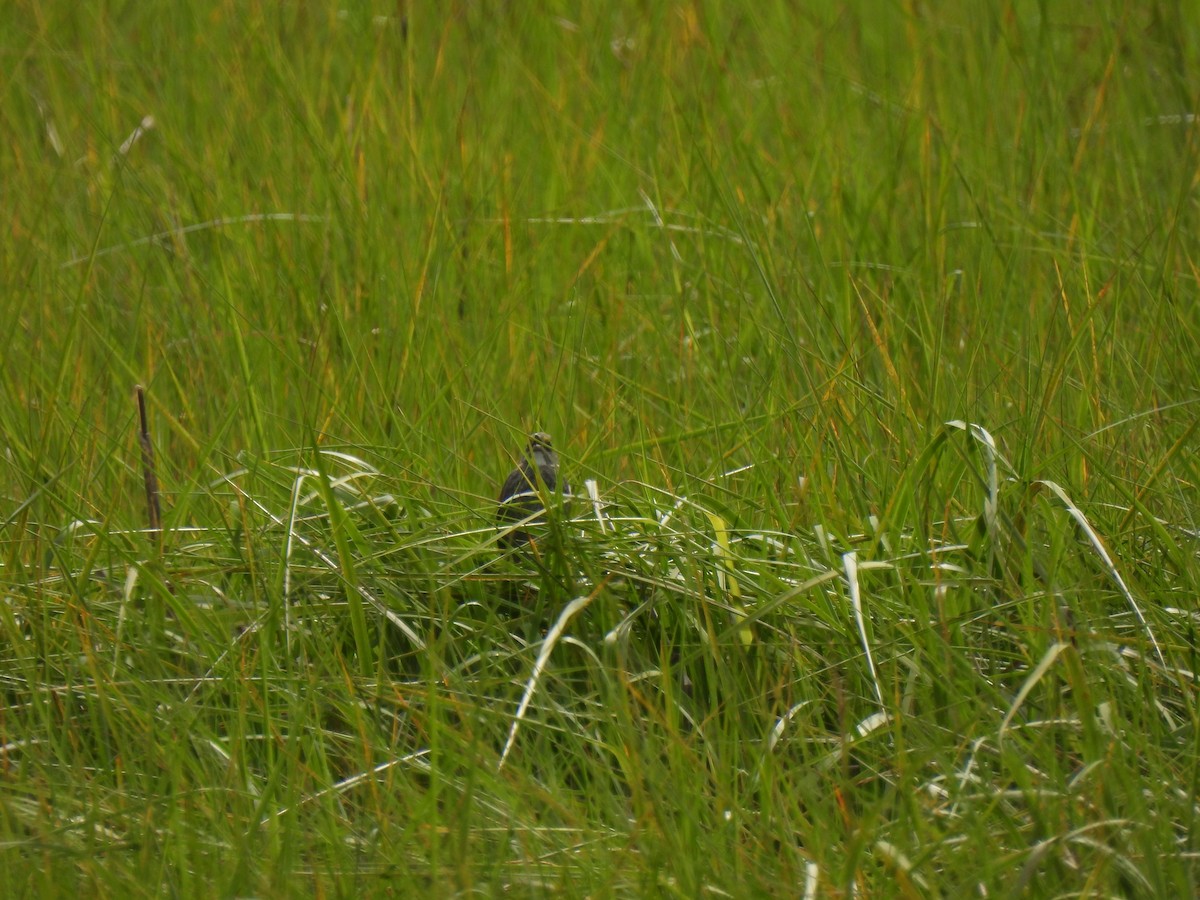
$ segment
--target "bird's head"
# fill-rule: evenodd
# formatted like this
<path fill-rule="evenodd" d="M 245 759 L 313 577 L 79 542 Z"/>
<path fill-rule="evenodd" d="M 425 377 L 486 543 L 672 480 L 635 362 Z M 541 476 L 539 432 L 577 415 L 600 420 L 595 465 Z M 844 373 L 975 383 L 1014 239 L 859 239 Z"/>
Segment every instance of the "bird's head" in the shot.
<path fill-rule="evenodd" d="M 527 457 L 530 463 L 539 467 L 548 466 L 553 467 L 557 465 L 557 455 L 553 449 L 551 436 L 544 432 L 537 432 L 531 435 L 527 451 Z"/>

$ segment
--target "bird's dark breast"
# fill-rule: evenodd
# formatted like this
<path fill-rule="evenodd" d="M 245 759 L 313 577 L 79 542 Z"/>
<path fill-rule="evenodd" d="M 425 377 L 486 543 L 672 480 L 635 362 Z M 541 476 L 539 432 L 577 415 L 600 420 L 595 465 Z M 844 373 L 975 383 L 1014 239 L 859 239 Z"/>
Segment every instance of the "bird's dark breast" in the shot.
<path fill-rule="evenodd" d="M 556 467 L 552 465 L 540 466 L 536 476 L 527 460 L 522 460 L 521 465 L 509 475 L 501 489 L 497 514 L 497 522 L 502 525 L 521 521 L 543 510 L 544 505 L 539 494 L 538 475 L 548 492 L 555 492 L 558 488 Z M 529 540 L 529 535 L 522 531 L 517 531 L 501 539 L 504 546 L 522 544 Z M 569 488 L 564 481 L 563 493 L 569 492 Z"/>
<path fill-rule="evenodd" d="M 528 498 L 522 497 L 518 501 L 529 501 L 540 507 L 540 501 L 536 495 L 538 490 L 537 478 L 526 461 L 522 461 L 521 465 L 508 476 L 502 487 L 499 498 L 500 504 L 505 504 L 516 495 L 526 493 L 534 495 Z M 557 474 L 554 466 L 541 466 L 539 472 L 541 481 L 550 492 L 554 492 L 557 488 Z"/>

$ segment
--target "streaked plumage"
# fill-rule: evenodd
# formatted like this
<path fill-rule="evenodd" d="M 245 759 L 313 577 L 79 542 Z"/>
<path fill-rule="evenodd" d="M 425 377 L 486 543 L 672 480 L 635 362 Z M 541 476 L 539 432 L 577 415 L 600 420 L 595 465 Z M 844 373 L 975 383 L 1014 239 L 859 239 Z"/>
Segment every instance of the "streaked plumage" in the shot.
<path fill-rule="evenodd" d="M 519 464 L 507 477 L 499 494 L 497 520 L 501 526 L 519 522 L 544 509 L 544 504 L 539 492 L 543 490 L 553 493 L 558 492 L 558 455 L 553 449 L 550 435 L 539 432 L 532 435 L 524 455 Z M 500 541 L 506 546 L 513 546 L 525 543 L 530 539 L 526 532 L 517 530 L 504 535 Z M 563 480 L 561 493 L 570 494 L 569 484 Z"/>

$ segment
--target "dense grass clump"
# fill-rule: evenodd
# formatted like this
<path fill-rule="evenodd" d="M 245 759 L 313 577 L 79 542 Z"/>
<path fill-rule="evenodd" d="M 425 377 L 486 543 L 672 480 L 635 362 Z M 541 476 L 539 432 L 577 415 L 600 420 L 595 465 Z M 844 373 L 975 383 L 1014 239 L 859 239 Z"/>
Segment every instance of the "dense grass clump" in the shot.
<path fill-rule="evenodd" d="M 1198 892 L 1200 480 L 1196 171 L 1200 162 L 1200 24 L 1169 3 L 1006 3 L 955 10 L 917 4 L 676 2 L 559 9 L 553 4 L 280 4 L 9 3 L 0 9 L 3 238 L 0 242 L 0 326 L 7 335 L 0 420 L 0 895 L 490 894 L 597 896 L 1189 896 Z M 552 432 L 572 486 L 515 547 L 496 523 L 495 493 L 533 430 Z M 145 442 L 133 386 L 148 400 Z"/>

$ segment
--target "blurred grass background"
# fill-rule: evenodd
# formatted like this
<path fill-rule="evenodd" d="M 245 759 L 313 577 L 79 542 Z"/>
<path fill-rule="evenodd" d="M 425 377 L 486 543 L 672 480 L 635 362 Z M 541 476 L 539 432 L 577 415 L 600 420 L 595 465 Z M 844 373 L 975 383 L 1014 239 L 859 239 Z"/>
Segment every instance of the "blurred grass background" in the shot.
<path fill-rule="evenodd" d="M 0 319 L 5 345 L 0 549 L 6 586 L 5 857 L 18 890 L 170 893 L 404 890 L 397 873 L 434 889 L 600 894 L 849 892 L 1015 891 L 1186 895 L 1195 889 L 1197 420 L 1200 330 L 1196 259 L 1200 26 L 1176 3 L 787 3 L 271 4 L 244 0 L 171 4 L 14 2 L 2 7 Z M 930 564 L 929 539 L 970 545 L 957 607 L 923 576 L 883 581 L 875 615 L 811 652 L 854 664 L 860 683 L 829 685 L 827 729 L 735 838 L 719 823 L 748 800 L 719 778 L 721 810 L 688 792 L 696 755 L 737 769 L 739 741 L 760 741 L 797 701 L 809 633 L 786 667 L 761 659 L 729 672 L 715 653 L 705 674 L 738 697 L 777 691 L 704 736 L 676 730 L 659 746 L 634 716 L 613 719 L 609 749 L 649 741 L 633 768 L 582 754 L 574 779 L 603 784 L 604 801 L 575 782 L 552 791 L 562 745 L 530 751 L 520 779 L 495 773 L 495 746 L 463 725 L 508 681 L 466 687 L 448 710 L 435 699 L 454 630 L 437 626 L 465 596 L 504 640 L 488 586 L 460 587 L 486 567 L 493 494 L 533 429 L 552 432 L 574 484 L 648 484 L 672 500 L 622 499 L 649 522 L 680 497 L 705 502 L 694 547 L 646 583 L 696 573 L 694 598 L 738 590 L 787 631 L 796 582 L 722 568 L 727 533 L 846 539 L 825 561 L 838 574 L 852 535 L 876 531 L 864 554 L 896 567 L 909 551 Z M 291 633 L 287 532 L 247 497 L 278 512 L 319 483 L 318 543 L 341 561 L 340 587 L 313 591 L 355 630 L 349 648 L 314 624 L 304 668 L 267 633 Z M 197 764 L 178 746 L 187 715 L 160 734 L 153 718 L 196 688 L 174 685 L 190 659 L 204 684 L 234 639 L 256 649 L 228 674 L 242 703 L 207 715 L 203 741 L 269 741 L 280 715 L 307 728 L 247 764 L 272 786 L 247 789 L 238 765 Z M 864 811 L 846 798 L 880 760 L 811 773 L 819 748 L 880 708 L 939 719 L 915 740 L 920 760 Z M 1010 727 L 1023 679 L 1061 664 L 1070 672 L 1046 700 L 1081 742 L 1002 748 L 995 773 L 977 770 L 970 742 Z M 990 812 L 933 836 L 913 786 L 932 759 L 995 788 Z M 409 746 L 387 746 L 357 696 L 391 692 L 386 659 L 412 651 L 428 720 Z M 320 792 L 340 778 L 421 746 L 435 765 L 353 815 Z M 147 533 L 133 385 L 147 387 L 166 520 L 161 548 Z M 397 649 L 370 629 L 380 610 L 356 607 L 356 587 L 425 616 L 430 650 Z M 1000 520 L 985 509 L 987 451 L 942 429 L 951 419 L 981 424 L 1008 462 Z M 552 808 L 592 850 L 512 872 L 547 849 L 527 835 Z M 947 621 L 978 623 L 1012 602 L 1017 649 L 962 645 Z M 356 525 L 319 450 L 347 453 L 377 516 Z M 1046 776 L 1063 797 L 1046 814 L 1016 774 L 1050 747 L 1069 760 Z M 553 565 L 538 570 L 543 599 L 602 590 L 610 561 L 579 581 Z M 1139 664 L 1113 653 L 1090 665 L 1055 628 L 1081 627 L 1105 647 L 1137 645 Z M 477 790 L 520 809 L 502 835 L 472 817 Z M 1082 807 L 1066 786 L 1112 755 L 1124 762 Z M 859 669 L 870 628 L 898 657 L 892 680 Z M 1093 727 L 1117 702 L 1126 679 L 1144 704 L 1128 729 Z M 1076 830 L 1109 829 L 1131 843 L 1081 863 Z M 235 813 L 164 798 L 207 796 L 219 774 L 238 783 Z M 262 815 L 276 804 L 314 810 L 283 838 Z M 1050 480 L 1087 525 L 1036 506 Z M 286 711 L 263 711 L 250 698 L 278 677 Z M 1027 808 L 997 824 L 1005 792 L 1027 789 Z M 231 499 L 222 476 L 244 468 L 259 480 Z M 599 675 L 607 709 L 635 702 Z M 209 643 L 159 652 L 191 627 Z M 99 640 L 114 665 L 78 669 Z M 71 742 L 74 717 L 90 722 L 87 753 Z M 524 686 L 538 645 L 513 651 Z M 311 691 L 341 696 L 334 725 Z M 203 620 L 214 590 L 236 610 Z M 937 717 L 974 697 L 988 712 Z M 218 861 L 251 832 L 237 867 Z M 1063 626 L 1063 602 L 1091 612 Z M 359 813 L 389 837 L 364 839 Z M 128 618 L 145 590 L 147 622 Z M 256 644 L 235 637 L 249 615 Z M 992 682 L 1001 657 L 1014 683 Z M 60 795 L 83 811 L 54 813 Z"/>

